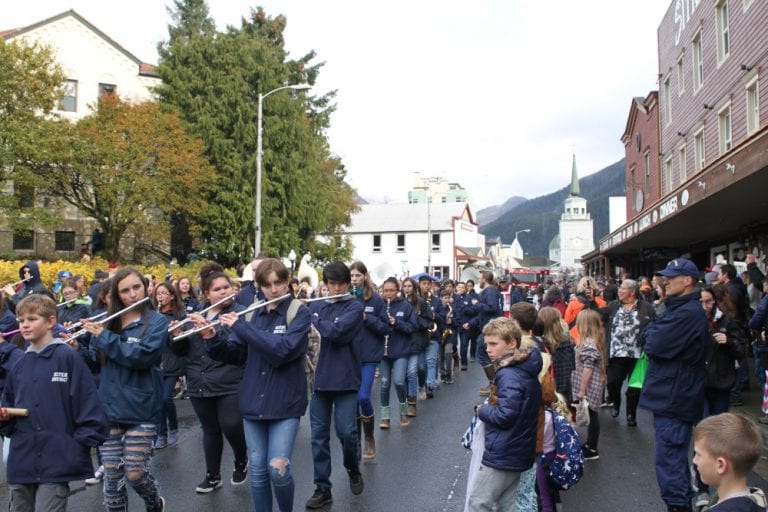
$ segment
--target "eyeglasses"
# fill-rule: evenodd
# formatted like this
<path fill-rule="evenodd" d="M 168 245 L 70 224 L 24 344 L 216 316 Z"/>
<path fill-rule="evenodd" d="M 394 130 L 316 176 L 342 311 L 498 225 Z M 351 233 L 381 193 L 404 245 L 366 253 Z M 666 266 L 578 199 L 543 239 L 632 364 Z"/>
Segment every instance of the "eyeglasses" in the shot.
<path fill-rule="evenodd" d="M 156 296 L 168 296 L 172 295 L 168 292 L 163 290 L 159 290 L 157 291 L 156 292 Z"/>

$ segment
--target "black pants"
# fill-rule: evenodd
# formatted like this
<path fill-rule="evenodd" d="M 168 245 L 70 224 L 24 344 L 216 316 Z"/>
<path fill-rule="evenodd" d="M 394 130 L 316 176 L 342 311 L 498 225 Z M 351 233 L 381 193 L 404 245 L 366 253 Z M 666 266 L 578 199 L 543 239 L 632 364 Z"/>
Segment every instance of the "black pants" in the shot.
<path fill-rule="evenodd" d="M 592 449 L 597 450 L 600 432 L 599 416 L 598 412 L 589 408 L 589 414 L 590 422 L 588 427 L 587 440 L 586 444 Z"/>
<path fill-rule="evenodd" d="M 629 379 L 634 369 L 637 359 L 626 357 L 617 357 L 615 358 L 610 358 L 607 370 L 607 381 L 608 401 L 613 403 L 615 408 L 620 408 L 621 402 L 621 391 L 624 381 Z M 628 387 L 626 393 L 627 402 L 626 407 L 626 414 L 636 416 L 640 393 L 640 389 Z"/>
<path fill-rule="evenodd" d="M 239 409 L 238 394 L 231 394 L 222 396 L 199 398 L 192 397 L 191 402 L 197 416 L 200 421 L 203 432 L 203 446 L 207 472 L 213 475 L 219 475 L 223 449 L 223 438 L 226 437 L 232 449 L 236 463 L 245 463 L 247 459 L 247 452 L 242 419 Z"/>

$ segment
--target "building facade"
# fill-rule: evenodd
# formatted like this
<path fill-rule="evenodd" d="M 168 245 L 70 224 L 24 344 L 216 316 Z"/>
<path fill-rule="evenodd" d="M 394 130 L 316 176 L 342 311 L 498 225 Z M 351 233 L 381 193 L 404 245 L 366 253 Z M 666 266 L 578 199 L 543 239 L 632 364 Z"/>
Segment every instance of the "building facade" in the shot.
<path fill-rule="evenodd" d="M 443 178 L 439 177 L 423 177 L 420 172 L 415 172 L 414 186 L 408 193 L 408 202 L 412 204 L 426 203 L 429 198 L 433 204 L 442 203 L 466 203 L 470 200 L 467 192 L 459 183 L 450 182 Z"/>
<path fill-rule="evenodd" d="M 558 261 L 561 272 L 574 271 L 580 271 L 582 255 L 594 249 L 594 232 L 593 221 L 587 207 L 587 200 L 580 196 L 580 189 L 576 165 L 575 154 L 572 165 L 572 176 L 570 193 L 564 202 L 564 209 L 559 222 L 559 257 Z M 550 259 L 557 254 L 550 250 Z"/>
<path fill-rule="evenodd" d="M 646 210 L 661 197 L 659 166 L 660 158 L 658 120 L 658 91 L 651 91 L 645 98 L 639 97 L 634 98 L 631 105 L 625 131 L 621 139 L 625 147 L 626 191 L 626 215 L 624 222 L 637 216 Z"/>

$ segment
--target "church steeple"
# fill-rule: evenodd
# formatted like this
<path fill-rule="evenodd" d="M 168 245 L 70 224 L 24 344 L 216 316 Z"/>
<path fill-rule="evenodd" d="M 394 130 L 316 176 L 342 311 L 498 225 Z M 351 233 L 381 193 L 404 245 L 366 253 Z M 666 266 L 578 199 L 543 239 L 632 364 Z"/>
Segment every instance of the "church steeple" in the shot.
<path fill-rule="evenodd" d="M 573 155 L 572 170 L 572 174 L 570 192 L 570 196 L 574 196 L 576 197 L 580 196 L 580 189 L 575 158 L 575 154 Z"/>

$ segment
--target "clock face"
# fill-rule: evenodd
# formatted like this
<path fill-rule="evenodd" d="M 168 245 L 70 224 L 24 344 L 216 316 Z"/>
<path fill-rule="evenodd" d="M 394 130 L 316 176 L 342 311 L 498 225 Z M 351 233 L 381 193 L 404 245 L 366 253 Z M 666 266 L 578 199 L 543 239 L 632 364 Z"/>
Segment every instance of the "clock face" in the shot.
<path fill-rule="evenodd" d="M 572 242 L 575 247 L 579 247 L 581 245 L 582 241 L 583 240 L 579 237 L 576 237 L 572 239 Z"/>

